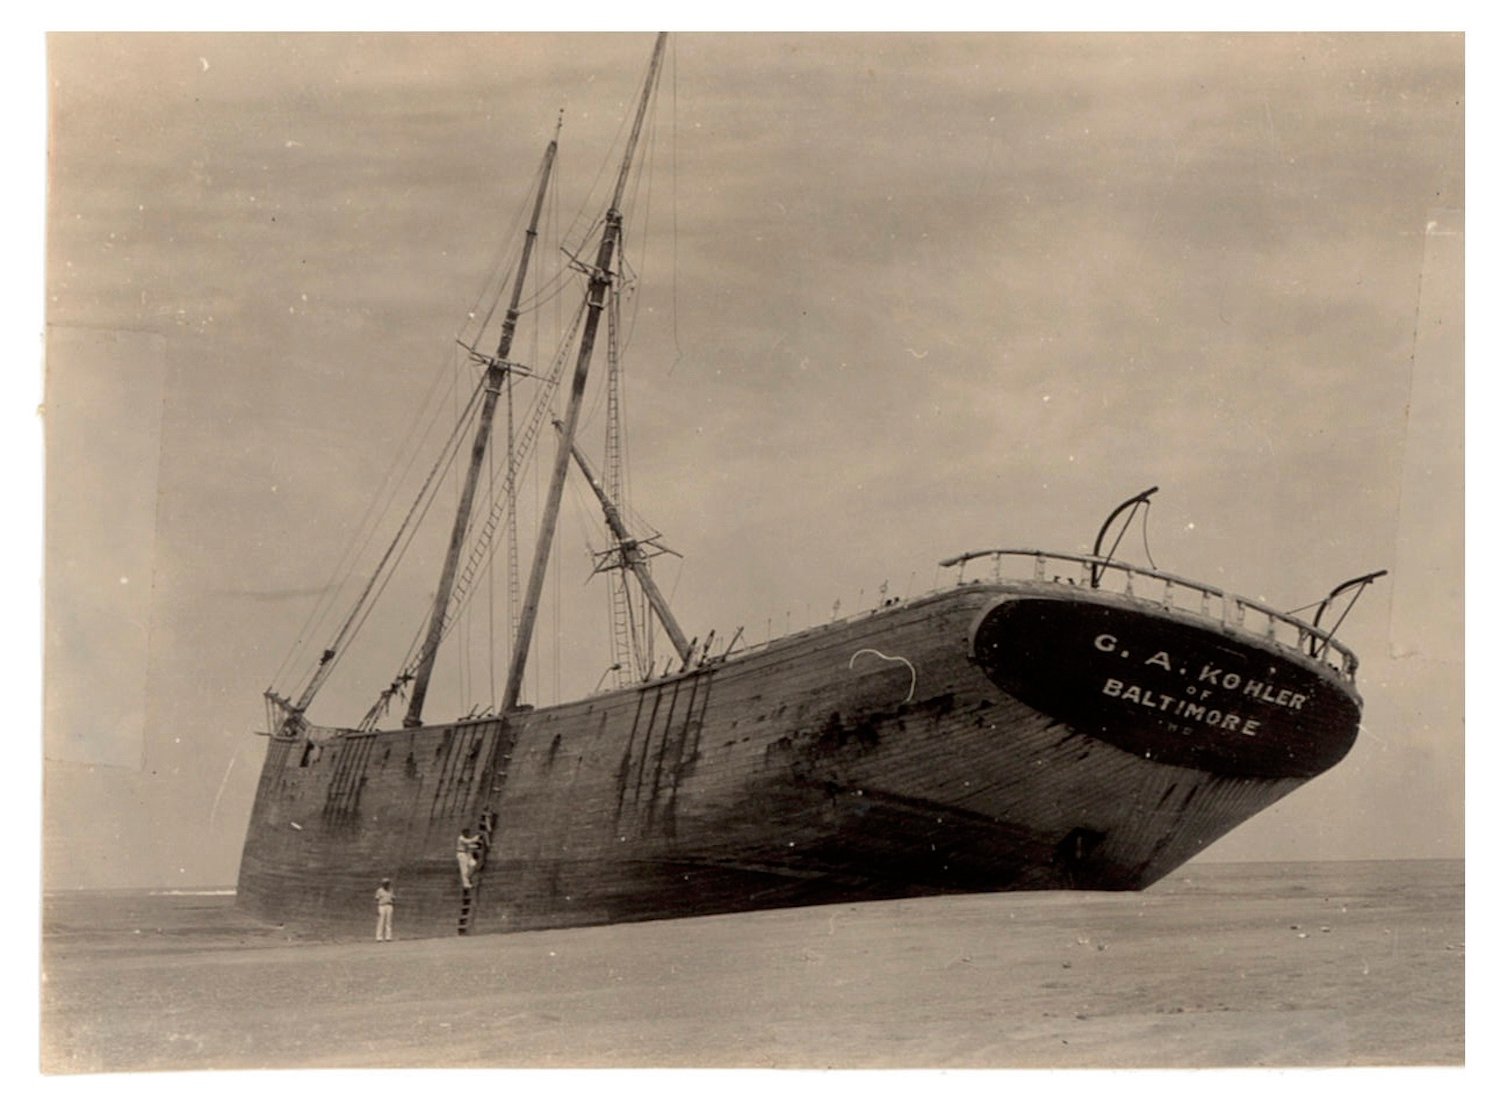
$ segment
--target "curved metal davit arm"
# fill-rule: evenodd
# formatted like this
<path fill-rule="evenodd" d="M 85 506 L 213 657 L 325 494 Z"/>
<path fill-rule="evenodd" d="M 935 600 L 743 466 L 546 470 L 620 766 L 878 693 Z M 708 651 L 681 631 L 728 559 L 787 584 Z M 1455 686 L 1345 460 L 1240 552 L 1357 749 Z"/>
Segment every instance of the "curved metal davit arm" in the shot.
<path fill-rule="evenodd" d="M 1106 519 L 1095 540 L 1092 551 L 1094 557 L 1099 558 L 1103 542 L 1110 527 L 1119 516 L 1128 509 L 1134 514 L 1134 509 L 1142 505 L 1148 505 L 1150 497 L 1159 490 L 1159 486 L 1152 487 L 1127 499 L 1117 506 Z M 1091 565 L 1090 576 L 1091 587 L 1098 588 L 1102 571 L 1112 561 L 1113 555 L 1129 526 L 1130 519 L 1127 519 L 1108 554 L 1103 557 L 1102 564 Z"/>
<path fill-rule="evenodd" d="M 1365 588 L 1375 580 L 1387 574 L 1388 570 L 1382 569 L 1350 579 L 1336 586 L 1319 604 L 1312 620 L 1313 627 L 1321 629 L 1321 619 L 1338 596 L 1352 589 L 1358 589 L 1348 603 L 1336 622 L 1326 633 L 1330 639 L 1337 631 L 1350 612 Z"/>

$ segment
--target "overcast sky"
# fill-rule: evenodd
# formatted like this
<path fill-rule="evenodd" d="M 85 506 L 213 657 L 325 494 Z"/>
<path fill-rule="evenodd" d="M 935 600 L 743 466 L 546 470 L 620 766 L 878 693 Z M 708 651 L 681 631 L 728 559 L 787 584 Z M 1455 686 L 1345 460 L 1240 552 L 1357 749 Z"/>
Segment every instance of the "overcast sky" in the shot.
<path fill-rule="evenodd" d="M 1463 854 L 1462 557 L 1463 52 L 1456 36 L 684 36 L 673 39 L 631 213 L 627 390 L 632 508 L 684 557 L 657 565 L 689 636 L 778 633 L 933 586 L 939 558 L 999 544 L 1084 552 L 1115 502 L 1157 483 L 1148 551 L 1160 567 L 1291 609 L 1314 601 L 1345 577 L 1390 568 L 1339 631 L 1360 656 L 1366 728 L 1347 761 L 1228 837 L 1207 860 Z M 560 109 L 565 109 L 551 225 L 570 249 L 602 203 L 600 178 L 643 74 L 651 36 L 61 36 L 50 40 L 47 779 L 45 810 L 49 886 L 232 883 L 265 743 L 261 700 L 429 397 L 472 379 L 454 343 L 504 251 Z M 588 583 L 579 539 L 601 540 L 586 500 L 570 494 L 529 699 L 587 693 L 608 664 L 602 583 Z M 399 665 L 437 572 L 423 548 L 312 713 L 318 722 L 352 725 Z M 426 716 L 436 720 L 491 701 L 483 614 L 446 655 Z M 561 298 L 517 342 L 521 358 L 542 362 Z M 598 458 L 601 417 L 591 402 L 585 447 Z M 566 261 L 554 246 L 539 263 L 543 283 Z"/>

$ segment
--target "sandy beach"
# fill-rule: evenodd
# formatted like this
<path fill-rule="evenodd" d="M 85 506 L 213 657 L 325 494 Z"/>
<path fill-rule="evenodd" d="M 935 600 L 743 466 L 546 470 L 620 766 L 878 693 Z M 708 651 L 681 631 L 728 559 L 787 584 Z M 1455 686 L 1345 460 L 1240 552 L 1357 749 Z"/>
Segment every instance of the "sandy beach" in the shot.
<path fill-rule="evenodd" d="M 46 896 L 43 917 L 42 1068 L 49 1073 L 352 1067 L 1160 1068 L 1463 1064 L 1464 1060 L 1464 872 L 1461 860 L 1189 866 L 1145 892 L 981 895 L 838 906 L 492 937 L 402 940 L 398 908 L 395 943 L 311 943 L 237 913 L 232 895 L 74 892 Z"/>

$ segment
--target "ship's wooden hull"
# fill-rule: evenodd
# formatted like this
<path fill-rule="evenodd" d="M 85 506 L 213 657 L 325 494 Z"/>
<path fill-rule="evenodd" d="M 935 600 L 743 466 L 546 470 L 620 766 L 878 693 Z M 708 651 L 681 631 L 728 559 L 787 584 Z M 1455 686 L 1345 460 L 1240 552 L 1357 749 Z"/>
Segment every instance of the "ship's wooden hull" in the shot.
<path fill-rule="evenodd" d="M 395 883 L 397 936 L 454 934 L 465 906 L 454 849 L 457 832 L 492 811 L 496 829 L 466 915 L 468 933 L 483 933 L 929 894 L 1058 888 L 1137 889 L 1148 885 L 1343 756 L 1354 740 L 1361 705 L 1348 680 L 1294 650 L 1129 598 L 1039 582 L 965 586 L 809 631 L 669 678 L 502 718 L 339 737 L 321 744 L 278 736 L 270 741 L 241 866 L 238 901 L 256 915 L 329 935 L 358 935 L 374 928 L 373 892 L 382 877 Z"/>

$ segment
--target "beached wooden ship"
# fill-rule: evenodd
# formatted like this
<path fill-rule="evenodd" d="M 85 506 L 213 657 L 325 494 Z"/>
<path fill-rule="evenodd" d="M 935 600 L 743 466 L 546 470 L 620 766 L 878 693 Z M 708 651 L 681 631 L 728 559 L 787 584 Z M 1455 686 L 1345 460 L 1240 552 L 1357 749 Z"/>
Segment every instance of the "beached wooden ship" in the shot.
<path fill-rule="evenodd" d="M 623 195 L 663 52 L 658 39 L 605 218 L 575 331 L 573 371 L 566 390 L 556 373 L 549 386 L 566 400 L 533 565 L 518 619 L 502 705 L 487 715 L 430 725 L 421 717 L 434 659 L 504 511 L 474 523 L 474 500 L 497 403 L 521 374 L 509 352 L 555 142 L 546 155 L 497 353 L 487 357 L 471 402 L 471 456 L 429 624 L 405 667 L 357 726 L 314 726 L 307 709 L 362 619 L 355 610 L 296 697 L 269 690 L 270 738 L 242 859 L 237 900 L 256 916 L 336 935 L 363 935 L 374 925 L 373 892 L 383 877 L 395 881 L 399 937 L 494 932 L 906 896 L 1015 890 L 1144 888 L 1344 756 L 1356 738 L 1361 710 L 1353 655 L 1320 623 L 1378 574 L 1348 582 L 1309 621 L 1168 573 L 1124 564 L 1103 548 L 1111 527 L 1146 502 L 1149 492 L 1128 500 L 1105 525 L 1090 556 L 1015 549 L 969 552 L 945 562 L 956 574 L 951 586 L 754 646 L 688 639 L 650 577 L 651 540 L 631 535 L 611 489 L 577 448 L 577 428 L 597 332 L 611 314 Z M 601 559 L 627 618 L 627 583 L 674 646 L 671 664 L 580 700 L 532 709 L 518 702 L 564 481 L 575 467 L 598 497 L 615 544 Z M 519 438 L 522 448 L 548 437 L 539 400 Z M 407 704 L 400 728 L 380 729 L 382 715 L 397 701 Z M 505 490 L 514 492 L 515 453 L 509 455 Z"/>

